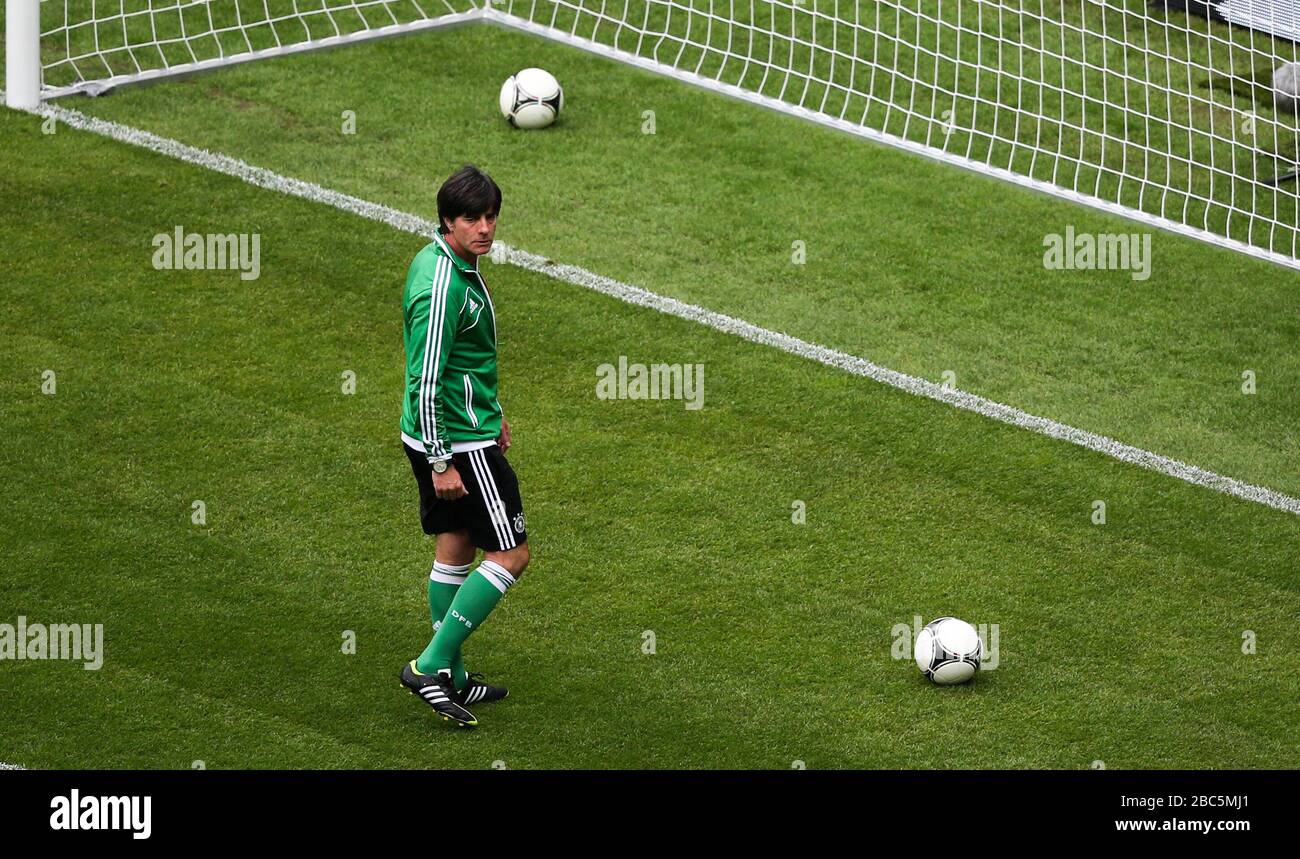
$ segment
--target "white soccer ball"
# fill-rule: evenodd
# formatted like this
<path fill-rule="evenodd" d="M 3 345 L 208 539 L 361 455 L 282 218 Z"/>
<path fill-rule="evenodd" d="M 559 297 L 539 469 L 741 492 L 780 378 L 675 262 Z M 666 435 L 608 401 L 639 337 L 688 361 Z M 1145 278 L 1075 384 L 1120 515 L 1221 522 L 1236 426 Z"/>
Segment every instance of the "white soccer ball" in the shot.
<path fill-rule="evenodd" d="M 555 77 L 545 70 L 537 68 L 526 68 L 508 78 L 500 90 L 499 103 L 502 114 L 514 126 L 525 129 L 539 129 L 551 125 L 559 115 L 564 103 L 563 90 Z"/>
<path fill-rule="evenodd" d="M 1275 103 L 1278 108 L 1284 111 L 1294 112 L 1300 99 L 1300 63 L 1287 63 L 1278 67 L 1274 72 L 1272 82 Z"/>
<path fill-rule="evenodd" d="M 941 685 L 951 685 L 969 681 L 979 669 L 982 655 L 982 643 L 975 628 L 965 621 L 951 617 L 940 617 L 930 622 L 918 633 L 914 646 L 914 657 L 921 672 L 934 683 Z"/>

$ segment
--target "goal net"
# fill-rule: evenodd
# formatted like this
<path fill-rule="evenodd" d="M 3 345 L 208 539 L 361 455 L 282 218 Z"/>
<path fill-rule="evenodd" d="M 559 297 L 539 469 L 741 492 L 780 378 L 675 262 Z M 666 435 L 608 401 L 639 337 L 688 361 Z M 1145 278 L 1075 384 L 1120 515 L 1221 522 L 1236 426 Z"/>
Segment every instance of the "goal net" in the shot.
<path fill-rule="evenodd" d="M 481 0 L 39 0 L 41 88 L 44 99 L 80 92 L 95 94 L 120 84 L 262 58 L 450 24 L 481 16 Z M 7 0 L 11 18 L 15 6 L 34 6 L 38 0 Z"/>
<path fill-rule="evenodd" d="M 1299 59 L 1300 0 L 1072 0 L 477 0 L 41 0 L 40 5 L 39 93 L 44 98 L 261 57 L 471 20 L 487 21 L 543 36 L 813 121 L 1300 269 L 1300 200 L 1295 179 L 1284 178 L 1297 169 L 1297 113 L 1275 102 L 1274 71 Z M 15 6 L 37 0 L 8 0 L 10 27 Z"/>

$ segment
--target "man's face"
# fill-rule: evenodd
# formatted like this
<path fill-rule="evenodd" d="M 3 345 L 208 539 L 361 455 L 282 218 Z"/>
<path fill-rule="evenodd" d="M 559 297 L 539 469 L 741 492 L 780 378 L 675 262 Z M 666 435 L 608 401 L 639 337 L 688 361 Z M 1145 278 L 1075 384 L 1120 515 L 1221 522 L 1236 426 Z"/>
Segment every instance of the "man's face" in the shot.
<path fill-rule="evenodd" d="M 459 248 L 475 256 L 479 256 L 488 253 L 491 249 L 494 238 L 497 216 L 494 211 L 474 217 L 469 215 L 460 215 L 450 222 L 450 232 Z"/>

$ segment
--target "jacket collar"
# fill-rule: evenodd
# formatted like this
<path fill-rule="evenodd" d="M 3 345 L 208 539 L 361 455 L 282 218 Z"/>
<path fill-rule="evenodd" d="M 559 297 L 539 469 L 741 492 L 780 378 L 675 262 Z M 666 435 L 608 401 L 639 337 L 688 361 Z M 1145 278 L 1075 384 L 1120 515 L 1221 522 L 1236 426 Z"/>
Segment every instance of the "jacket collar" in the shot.
<path fill-rule="evenodd" d="M 478 269 L 477 265 L 477 261 L 473 264 L 468 263 L 451 249 L 440 233 L 434 233 L 434 239 L 441 249 L 444 254 L 449 257 L 458 270 L 464 273 L 477 273 Z"/>

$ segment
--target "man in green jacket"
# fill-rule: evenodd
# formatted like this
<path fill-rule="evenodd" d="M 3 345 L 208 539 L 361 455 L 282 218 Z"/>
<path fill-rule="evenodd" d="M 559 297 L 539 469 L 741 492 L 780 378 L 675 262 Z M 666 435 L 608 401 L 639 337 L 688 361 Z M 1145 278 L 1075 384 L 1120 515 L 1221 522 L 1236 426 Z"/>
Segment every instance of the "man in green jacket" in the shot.
<path fill-rule="evenodd" d="M 419 489 L 421 522 L 425 534 L 436 534 L 436 554 L 427 589 L 434 635 L 420 656 L 401 669 L 400 681 L 444 719 L 468 728 L 478 724 L 467 706 L 502 699 L 508 692 L 466 672 L 460 646 L 482 623 L 529 563 L 525 518 L 516 477 L 504 455 L 512 440 L 497 397 L 497 329 L 493 303 L 478 268 L 478 258 L 491 250 L 502 192 L 489 176 L 471 165 L 453 174 L 438 191 L 439 234 L 417 254 L 408 271 L 404 294 L 404 327 L 407 373 L 400 435 Z M 478 568 L 469 572 L 478 548 L 485 552 Z"/>

